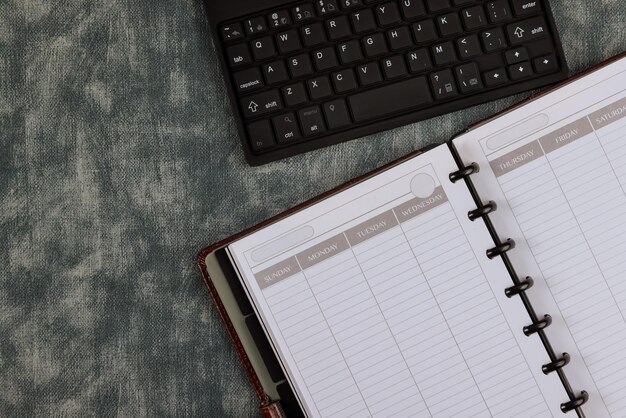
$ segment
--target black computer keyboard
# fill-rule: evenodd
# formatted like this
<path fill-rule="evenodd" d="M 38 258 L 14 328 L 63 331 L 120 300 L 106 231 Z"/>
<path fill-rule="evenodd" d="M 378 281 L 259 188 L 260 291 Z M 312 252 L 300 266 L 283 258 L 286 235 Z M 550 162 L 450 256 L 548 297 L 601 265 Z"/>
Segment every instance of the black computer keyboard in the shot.
<path fill-rule="evenodd" d="M 318 0 L 314 2 L 279 2 L 280 6 L 221 23 L 218 28 L 231 97 L 235 105 L 247 159 L 254 166 L 324 146 L 417 121 L 558 81 L 566 76 L 567 68 L 548 2 L 539 0 L 386 0 Z"/>

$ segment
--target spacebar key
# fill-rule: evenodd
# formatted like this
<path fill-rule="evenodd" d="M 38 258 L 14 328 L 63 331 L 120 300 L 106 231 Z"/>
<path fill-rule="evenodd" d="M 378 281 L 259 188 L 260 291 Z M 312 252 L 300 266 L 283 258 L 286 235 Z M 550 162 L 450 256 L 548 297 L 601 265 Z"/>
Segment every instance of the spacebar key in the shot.
<path fill-rule="evenodd" d="M 433 101 L 429 88 L 428 82 L 425 77 L 418 77 L 409 80 L 396 83 L 357 94 L 349 97 L 348 101 L 354 117 L 355 122 L 361 122 L 409 110 Z"/>

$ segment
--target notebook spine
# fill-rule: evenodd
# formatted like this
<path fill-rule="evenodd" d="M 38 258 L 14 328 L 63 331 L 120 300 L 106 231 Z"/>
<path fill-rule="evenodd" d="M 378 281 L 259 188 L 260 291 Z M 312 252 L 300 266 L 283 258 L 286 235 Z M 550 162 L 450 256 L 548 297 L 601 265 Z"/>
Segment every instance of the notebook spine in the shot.
<path fill-rule="evenodd" d="M 505 289 L 505 295 L 510 298 L 520 297 L 532 323 L 526 326 L 522 330 L 526 336 L 537 334 L 541 341 L 551 361 L 541 366 L 544 374 L 556 373 L 565 389 L 569 400 L 560 404 L 560 408 L 563 413 L 575 411 L 579 418 L 586 417 L 581 407 L 588 399 L 588 394 L 585 390 L 576 395 L 570 384 L 563 368 L 569 363 L 570 357 L 568 353 L 557 354 L 550 342 L 544 330 L 553 323 L 550 314 L 540 318 L 535 311 L 526 292 L 532 287 L 534 283 L 531 277 L 520 278 L 515 270 L 507 253 L 515 248 L 515 242 L 511 239 L 502 240 L 495 229 L 489 215 L 498 209 L 494 202 L 483 203 L 470 177 L 480 171 L 479 165 L 475 163 L 465 166 L 455 148 L 450 146 L 456 162 L 460 169 L 450 174 L 449 178 L 452 183 L 464 181 L 473 198 L 477 208 L 469 212 L 468 216 L 471 222 L 482 218 L 495 245 L 486 251 L 486 256 L 490 259 L 500 257 L 504 264 L 514 285 Z"/>

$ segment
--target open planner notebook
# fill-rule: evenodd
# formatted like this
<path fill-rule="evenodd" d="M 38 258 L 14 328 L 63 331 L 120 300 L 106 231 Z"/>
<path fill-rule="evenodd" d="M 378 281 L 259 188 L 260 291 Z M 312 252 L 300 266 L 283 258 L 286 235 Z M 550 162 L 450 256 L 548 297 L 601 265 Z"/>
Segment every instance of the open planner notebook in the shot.
<path fill-rule="evenodd" d="M 548 417 L 553 416 L 626 417 L 626 56 L 622 55 L 573 80 L 476 126 L 444 145 L 413 155 L 201 252 L 200 267 L 260 398 L 264 416 L 387 417 Z"/>

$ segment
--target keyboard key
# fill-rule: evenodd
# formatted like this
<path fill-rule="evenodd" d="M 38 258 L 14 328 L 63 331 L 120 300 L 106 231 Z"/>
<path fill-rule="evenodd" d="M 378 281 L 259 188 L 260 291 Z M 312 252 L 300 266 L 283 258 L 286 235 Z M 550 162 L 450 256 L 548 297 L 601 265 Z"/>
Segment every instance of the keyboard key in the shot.
<path fill-rule="evenodd" d="M 461 92 L 465 94 L 476 91 L 482 89 L 482 83 L 480 79 L 480 74 L 477 65 L 474 63 L 468 63 L 455 68 L 455 72 L 456 76 Z"/>
<path fill-rule="evenodd" d="M 508 0 L 498 0 L 487 3 L 486 6 L 488 17 L 491 23 L 497 24 L 512 18 L 511 11 L 509 7 Z"/>
<path fill-rule="evenodd" d="M 369 8 L 361 11 L 351 14 L 351 20 L 353 28 L 355 33 L 360 33 L 372 31 L 376 29 L 376 25 L 373 12 Z"/>
<path fill-rule="evenodd" d="M 520 47 L 515 49 L 507 51 L 505 54 L 505 59 L 506 57 L 507 64 L 513 64 L 529 60 L 529 56 L 527 51 L 525 47 Z"/>
<path fill-rule="evenodd" d="M 276 137 L 279 143 L 284 143 L 293 141 L 302 137 L 299 130 L 298 123 L 293 113 L 289 113 L 274 117 L 272 120 L 276 134 Z"/>
<path fill-rule="evenodd" d="M 359 61 L 364 57 L 361 50 L 360 44 L 357 40 L 353 40 L 348 42 L 338 45 L 339 56 L 340 60 L 343 64 L 347 64 Z"/>
<path fill-rule="evenodd" d="M 403 56 L 395 56 L 384 60 L 381 63 L 386 79 L 392 79 L 402 77 L 406 75 L 407 71 Z"/>
<path fill-rule="evenodd" d="M 498 69 L 490 71 L 483 74 L 484 79 L 486 87 L 493 87 L 505 84 L 508 80 L 506 73 L 503 69 Z"/>
<path fill-rule="evenodd" d="M 355 122 L 362 122 L 415 109 L 432 102 L 432 98 L 427 81 L 424 77 L 417 77 L 408 80 L 390 84 L 361 93 L 349 97 L 348 102 L 353 114 Z"/>
<path fill-rule="evenodd" d="M 449 70 L 444 70 L 431 74 L 430 78 L 432 86 L 433 86 L 434 96 L 436 100 L 441 100 L 450 98 L 456 96 L 458 93 L 452 72 Z"/>
<path fill-rule="evenodd" d="M 417 43 L 426 43 L 438 39 L 438 37 L 433 20 L 425 20 L 412 25 L 414 35 Z"/>
<path fill-rule="evenodd" d="M 281 98 L 278 90 L 273 90 L 261 93 L 260 93 L 241 99 L 241 104 L 245 118 L 255 117 L 273 112 L 283 108 Z"/>
<path fill-rule="evenodd" d="M 302 27 L 302 38 L 305 46 L 310 47 L 321 44 L 326 42 L 326 38 L 325 36 L 324 29 L 321 23 L 315 23 L 310 25 Z"/>
<path fill-rule="evenodd" d="M 512 0 L 513 8 L 514 11 L 517 16 L 524 16 L 540 12 L 541 8 L 540 1 L 538 0 Z"/>
<path fill-rule="evenodd" d="M 311 19 L 315 17 L 315 12 L 313 4 L 305 4 L 300 6 L 294 7 L 292 10 L 293 17 L 295 22 L 298 23 Z"/>
<path fill-rule="evenodd" d="M 429 10 L 432 12 L 437 12 L 448 9 L 450 8 L 450 4 L 449 0 L 426 0 L 427 5 Z"/>
<path fill-rule="evenodd" d="M 343 99 L 339 99 L 324 104 L 323 109 L 329 129 L 333 130 L 348 126 L 352 123 L 345 101 Z"/>
<path fill-rule="evenodd" d="M 407 54 L 407 60 L 409 65 L 409 69 L 411 73 L 418 73 L 426 71 L 432 69 L 432 65 L 429 53 L 427 49 L 420 49 Z"/>
<path fill-rule="evenodd" d="M 288 10 L 282 10 L 273 13 L 269 15 L 270 27 L 273 29 L 282 28 L 280 27 L 286 26 L 291 24 L 291 19 Z"/>
<path fill-rule="evenodd" d="M 305 87 L 303 83 L 298 83 L 289 85 L 282 88 L 282 93 L 286 106 L 293 107 L 308 102 L 308 98 Z"/>
<path fill-rule="evenodd" d="M 318 71 L 324 71 L 338 66 L 338 63 L 334 48 L 332 47 L 327 47 L 322 49 L 318 50 L 313 53 L 313 57 L 315 65 Z"/>
<path fill-rule="evenodd" d="M 550 55 L 534 59 L 534 67 L 536 72 L 540 74 L 557 71 L 558 67 L 555 55 Z"/>
<path fill-rule="evenodd" d="M 359 79 L 361 85 L 366 86 L 378 83 L 382 81 L 382 76 L 381 71 L 379 65 L 375 62 L 371 62 L 373 63 L 364 64 L 357 67 L 357 72 Z"/>
<path fill-rule="evenodd" d="M 362 5 L 362 1 L 360 0 L 340 0 L 340 7 L 345 10 L 353 9 L 354 8 Z"/>
<path fill-rule="evenodd" d="M 254 151 L 261 151 L 276 145 L 276 143 L 273 131 L 269 121 L 267 120 L 263 120 L 256 122 L 252 123 L 247 126 L 248 130 L 249 138 L 251 145 Z"/>
<path fill-rule="evenodd" d="M 289 76 L 284 62 L 280 61 L 277 61 L 266 64 L 262 67 L 265 79 L 268 84 L 274 84 L 282 82 L 288 80 Z"/>
<path fill-rule="evenodd" d="M 309 75 L 313 73 L 313 69 L 310 58 L 308 54 L 301 54 L 289 59 L 288 64 L 290 72 L 293 78 L 298 78 Z"/>
<path fill-rule="evenodd" d="M 440 33 L 442 37 L 447 37 L 462 32 L 461 21 L 456 13 L 448 13 L 437 18 L 437 23 Z"/>
<path fill-rule="evenodd" d="M 475 35 L 470 35 L 465 37 L 459 38 L 457 41 L 457 47 L 460 58 L 465 59 L 470 58 L 482 54 L 482 51 L 478 37 Z"/>
<path fill-rule="evenodd" d="M 336 0 L 316 0 L 315 5 L 316 3 L 317 12 L 319 16 L 323 16 L 334 13 L 338 11 L 338 5 Z"/>
<path fill-rule="evenodd" d="M 452 0 L 454 6 L 463 6 L 467 5 L 472 4 L 476 1 L 474 0 Z"/>
<path fill-rule="evenodd" d="M 399 50 L 408 48 L 413 45 L 411 34 L 408 27 L 402 27 L 387 31 L 387 37 L 391 50 Z"/>
<path fill-rule="evenodd" d="M 223 41 L 231 41 L 240 39 L 244 37 L 242 25 L 238 23 L 234 23 L 234 24 L 222 27 L 221 32 Z"/>
<path fill-rule="evenodd" d="M 533 73 L 529 62 L 524 62 L 509 66 L 509 72 L 511 80 L 515 81 L 531 76 Z"/>
<path fill-rule="evenodd" d="M 326 129 L 321 111 L 318 106 L 313 106 L 315 107 L 306 108 L 299 111 L 298 114 L 303 133 L 305 137 L 316 135 L 322 133 L 326 131 Z"/>
<path fill-rule="evenodd" d="M 267 36 L 251 42 L 252 50 L 255 60 L 259 61 L 267 59 L 273 57 L 277 55 L 275 47 L 271 36 Z"/>
<path fill-rule="evenodd" d="M 432 46 L 432 51 L 435 63 L 438 66 L 442 66 L 450 64 L 456 61 L 456 56 L 452 42 L 445 42 L 440 44 Z"/>
<path fill-rule="evenodd" d="M 353 90 L 355 90 L 358 86 L 354 72 L 352 69 L 348 69 L 332 74 L 332 79 L 335 91 L 340 94 Z"/>
<path fill-rule="evenodd" d="M 253 91 L 263 87 L 264 83 L 261 73 L 260 69 L 256 67 L 248 69 L 232 74 L 235 81 L 236 88 L 238 93 L 245 93 L 249 91 Z"/>
<path fill-rule="evenodd" d="M 536 17 L 512 24 L 507 26 L 507 30 L 511 44 L 515 45 L 545 37 L 548 33 L 548 29 L 544 17 Z"/>
<path fill-rule="evenodd" d="M 390 2 L 377 6 L 375 8 L 378 21 L 380 26 L 388 26 L 397 24 L 401 22 L 401 19 L 397 4 Z"/>
<path fill-rule="evenodd" d="M 499 50 L 505 48 L 507 45 L 501 28 L 495 28 L 481 33 L 481 37 L 484 49 L 487 52 L 491 52 Z"/>
<path fill-rule="evenodd" d="M 483 27 L 488 23 L 482 6 L 476 6 L 463 10 L 462 14 L 465 27 L 468 30 L 474 30 Z"/>
<path fill-rule="evenodd" d="M 279 51 L 283 54 L 292 53 L 290 52 L 298 51 L 302 46 L 299 37 L 298 32 L 294 29 L 281 33 L 276 36 L 276 40 L 278 47 Z"/>
<path fill-rule="evenodd" d="M 409 20 L 423 16 L 426 14 L 426 11 L 422 0 L 401 0 L 400 4 L 401 4 L 402 13 L 405 19 Z"/>
<path fill-rule="evenodd" d="M 244 21 L 244 25 L 247 35 L 254 35 L 266 32 L 268 28 L 267 29 L 267 24 L 263 16 L 258 17 L 254 18 Z"/>
<path fill-rule="evenodd" d="M 329 37 L 331 40 L 335 40 L 347 37 L 351 35 L 351 32 L 348 20 L 346 16 L 338 16 L 338 17 L 331 19 L 326 22 L 326 25 Z"/>
<path fill-rule="evenodd" d="M 312 100 L 317 100 L 325 97 L 332 96 L 333 92 L 330 82 L 327 76 L 321 76 L 307 81 L 307 84 L 309 91 L 310 96 Z"/>
<path fill-rule="evenodd" d="M 363 46 L 367 57 L 373 57 L 384 54 L 388 52 L 387 46 L 383 34 L 378 33 L 371 36 L 365 37 L 363 40 Z"/>
<path fill-rule="evenodd" d="M 226 48 L 226 52 L 228 59 L 228 63 L 231 67 L 235 67 L 251 63 L 252 59 L 249 48 L 248 48 L 247 44 L 243 43 Z"/>

